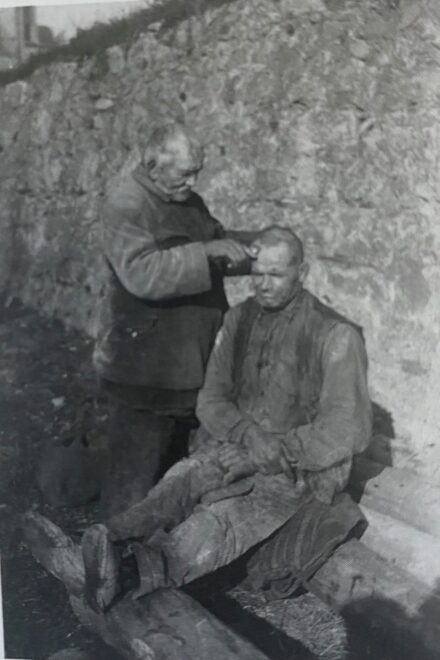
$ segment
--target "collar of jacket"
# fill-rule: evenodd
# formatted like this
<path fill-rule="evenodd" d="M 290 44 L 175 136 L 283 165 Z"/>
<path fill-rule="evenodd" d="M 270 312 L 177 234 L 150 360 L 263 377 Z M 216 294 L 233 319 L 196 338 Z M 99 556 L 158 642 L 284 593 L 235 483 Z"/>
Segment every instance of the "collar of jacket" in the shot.
<path fill-rule="evenodd" d="M 132 173 L 132 175 L 135 181 L 144 188 L 161 199 L 163 201 L 169 203 L 171 202 L 171 199 L 166 193 L 159 189 L 152 179 L 150 177 L 147 170 L 143 164 L 139 164 Z"/>

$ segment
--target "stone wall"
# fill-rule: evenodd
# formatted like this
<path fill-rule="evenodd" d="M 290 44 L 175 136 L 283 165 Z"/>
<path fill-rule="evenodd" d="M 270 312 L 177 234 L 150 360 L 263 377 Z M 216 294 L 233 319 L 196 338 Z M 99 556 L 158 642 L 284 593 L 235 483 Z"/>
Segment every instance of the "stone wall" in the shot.
<path fill-rule="evenodd" d="M 370 358 L 371 397 L 388 413 L 395 432 L 396 461 L 407 462 L 438 479 L 440 460 L 440 343 L 440 269 L 438 258 L 440 243 L 440 186 L 438 175 L 440 152 L 440 12 L 435 0 L 235 0 L 166 30 L 155 24 L 126 51 L 116 46 L 94 61 L 60 64 L 36 72 L 29 81 L 13 83 L 0 91 L 0 172 L 1 202 L 0 284 L 9 296 L 18 295 L 26 302 L 93 334 L 93 312 L 100 287 L 97 218 L 101 201 L 119 168 L 129 169 L 136 161 L 138 136 L 146 134 L 153 122 L 166 114 L 181 118 L 194 127 L 206 145 L 206 166 L 198 186 L 214 213 L 229 227 L 259 227 L 272 222 L 288 224 L 304 238 L 311 263 L 309 289 L 363 325 Z M 241 298 L 246 287 L 242 282 L 229 288 L 232 301 Z"/>

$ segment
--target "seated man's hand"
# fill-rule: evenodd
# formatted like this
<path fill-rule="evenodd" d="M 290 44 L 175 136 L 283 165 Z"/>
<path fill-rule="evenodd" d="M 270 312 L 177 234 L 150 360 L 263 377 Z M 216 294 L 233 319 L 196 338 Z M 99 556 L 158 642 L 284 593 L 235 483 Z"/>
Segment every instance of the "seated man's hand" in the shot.
<path fill-rule="evenodd" d="M 255 258 L 256 254 L 256 250 L 232 239 L 218 239 L 206 243 L 205 248 L 208 258 L 217 259 L 226 259 L 229 268 L 237 268 L 249 262 L 249 259 Z"/>
<path fill-rule="evenodd" d="M 292 471 L 283 453 L 281 443 L 278 437 L 259 428 L 254 428 L 249 430 L 246 439 L 246 444 L 250 460 L 257 466 L 258 470 L 264 474 L 274 474 L 282 472 L 292 477 Z"/>
<path fill-rule="evenodd" d="M 232 483 L 239 479 L 253 474 L 256 470 L 255 466 L 250 459 L 246 450 L 231 444 L 226 443 L 224 446 L 219 449 L 217 456 L 218 461 L 225 472 L 224 481 L 225 485 Z"/>

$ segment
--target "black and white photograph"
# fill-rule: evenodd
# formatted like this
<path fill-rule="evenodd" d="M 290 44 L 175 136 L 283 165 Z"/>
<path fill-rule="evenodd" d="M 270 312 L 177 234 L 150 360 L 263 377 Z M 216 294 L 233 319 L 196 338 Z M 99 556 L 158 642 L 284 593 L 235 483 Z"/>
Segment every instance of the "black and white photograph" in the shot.
<path fill-rule="evenodd" d="M 0 657 L 4 660 L 439 660 L 440 644 L 440 0 L 141 0 L 88 2 L 0 0 Z"/>

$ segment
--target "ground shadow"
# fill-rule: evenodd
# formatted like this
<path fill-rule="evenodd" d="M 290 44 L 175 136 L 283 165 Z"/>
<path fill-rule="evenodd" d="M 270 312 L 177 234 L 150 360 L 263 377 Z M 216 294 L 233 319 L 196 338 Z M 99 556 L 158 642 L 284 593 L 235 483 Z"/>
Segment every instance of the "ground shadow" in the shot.
<path fill-rule="evenodd" d="M 248 640 L 271 660 L 318 660 L 316 656 L 301 642 L 289 636 L 265 620 L 246 610 L 235 600 L 225 593 L 242 582 L 247 574 L 246 568 L 247 560 L 251 553 L 246 553 L 245 557 L 235 561 L 231 564 L 197 580 L 183 589 L 197 600 L 221 621 L 235 632 Z"/>
<path fill-rule="evenodd" d="M 383 436 L 385 445 L 385 439 L 391 440 L 395 437 L 395 432 L 392 414 L 376 402 L 372 401 L 373 415 L 373 437 L 378 436 Z M 391 459 L 391 452 L 385 453 L 384 458 Z"/>
<path fill-rule="evenodd" d="M 234 631 L 247 639 L 257 648 L 272 660 L 317 660 L 317 657 L 298 640 L 294 639 L 266 621 L 244 609 L 236 601 L 224 594 L 219 594 L 209 605 L 209 610 Z"/>
<path fill-rule="evenodd" d="M 440 656 L 440 590 L 438 586 L 432 594 L 419 609 L 415 617 L 410 617 L 399 604 L 394 601 L 373 596 L 362 599 L 344 608 L 341 613 L 346 624 L 348 650 L 347 655 L 347 660 L 437 660 Z"/>
<path fill-rule="evenodd" d="M 391 442 L 395 435 L 392 414 L 382 407 L 377 402 L 372 401 L 373 417 L 373 429 L 371 442 L 365 451 L 359 455 L 354 457 L 353 466 L 348 491 L 355 501 L 359 502 L 364 492 L 367 482 L 380 474 L 385 468 L 393 465 L 392 449 Z"/>

